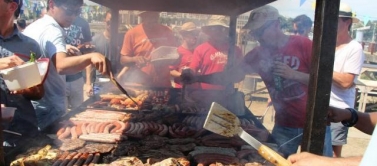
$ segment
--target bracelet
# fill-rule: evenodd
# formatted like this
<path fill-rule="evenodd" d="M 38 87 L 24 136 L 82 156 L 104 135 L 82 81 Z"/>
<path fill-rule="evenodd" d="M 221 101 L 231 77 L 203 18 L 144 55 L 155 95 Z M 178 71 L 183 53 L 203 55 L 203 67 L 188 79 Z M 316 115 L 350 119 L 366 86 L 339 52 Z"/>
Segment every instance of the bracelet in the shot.
<path fill-rule="evenodd" d="M 351 112 L 351 120 L 347 120 L 347 121 L 345 120 L 340 122 L 346 127 L 353 127 L 358 121 L 358 115 L 356 110 L 352 108 L 345 108 Z"/>

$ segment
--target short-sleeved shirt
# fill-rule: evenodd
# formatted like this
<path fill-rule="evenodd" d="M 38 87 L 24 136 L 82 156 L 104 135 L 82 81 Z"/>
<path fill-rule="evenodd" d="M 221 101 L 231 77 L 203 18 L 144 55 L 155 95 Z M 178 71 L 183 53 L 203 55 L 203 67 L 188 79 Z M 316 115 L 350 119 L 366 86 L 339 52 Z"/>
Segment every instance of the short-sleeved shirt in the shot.
<path fill-rule="evenodd" d="M 303 128 L 304 126 L 306 114 L 307 94 L 308 89 L 307 85 L 294 80 L 284 79 L 283 77 L 282 85 L 283 89 L 281 91 L 277 90 L 274 81 L 273 69 L 275 59 L 280 59 L 294 70 L 305 73 L 309 73 L 310 69 L 312 42 L 307 38 L 300 36 L 290 36 L 285 46 L 273 52 L 262 47 L 257 47 L 250 52 L 245 57 L 245 63 L 250 65 L 261 77 L 265 84 L 269 92 L 276 114 L 275 119 L 277 124 L 284 127 Z"/>
<path fill-rule="evenodd" d="M 24 135 L 29 135 L 37 132 L 37 120 L 35 112 L 30 100 L 26 99 L 23 95 L 19 95 L 9 94 L 9 91 L 6 86 L 2 77 L 0 77 L 1 97 L 1 104 L 4 104 L 9 107 L 15 107 L 17 108 L 10 130 L 20 133 Z M 41 52 L 38 43 L 34 40 L 24 35 L 17 29 L 16 25 L 14 25 L 13 33 L 7 37 L 0 36 L 0 58 L 5 58 L 14 55 L 16 55 L 22 59 L 22 60 L 27 61 L 30 59 L 30 53 L 33 52 L 36 54 L 36 58 L 40 58 Z"/>
<path fill-rule="evenodd" d="M 361 44 L 354 40 L 353 40 L 347 44 L 343 47 L 335 51 L 334 70 L 335 72 L 344 73 L 348 73 L 356 75 L 360 74 L 364 60 L 364 55 Z M 346 89 L 341 88 L 333 84 L 332 85 L 331 90 L 330 101 L 330 105 L 340 108 L 353 108 L 355 100 L 355 88 L 354 86 L 350 88 Z M 354 78 L 357 79 L 357 76 Z"/>
<path fill-rule="evenodd" d="M 64 37 L 65 33 L 63 28 L 50 16 L 46 14 L 43 18 L 39 19 L 28 26 L 26 28 L 23 33 L 28 36 L 37 41 L 42 51 L 42 55 L 43 55 L 50 59 L 50 63 L 48 75 L 44 83 L 45 93 L 44 97 L 40 100 L 33 102 L 34 105 L 37 105 L 36 110 L 38 114 L 38 109 L 44 109 L 47 107 L 53 107 L 57 110 L 61 112 L 66 112 L 65 96 L 66 96 L 65 89 L 65 75 L 59 75 L 52 61 L 53 56 L 60 52 L 66 53 L 66 45 Z"/>
<path fill-rule="evenodd" d="M 71 26 L 67 28 L 65 28 L 66 35 L 65 38 L 67 44 L 71 45 L 76 47 L 82 44 L 87 42 L 91 42 L 92 39 L 91 34 L 90 28 L 88 22 L 84 19 L 80 17 L 77 17 L 73 22 Z M 71 82 L 76 80 L 82 78 L 82 72 L 78 72 L 77 74 L 69 75 L 66 76 L 66 80 L 67 82 Z"/>
<path fill-rule="evenodd" d="M 185 67 L 189 67 L 189 65 L 191 61 L 193 54 L 193 50 L 190 50 L 185 48 L 181 46 L 179 46 L 177 50 L 179 54 L 179 63 L 177 65 L 171 66 L 170 67 L 171 70 L 176 70 L 180 72 Z M 176 78 L 174 78 L 175 88 L 181 88 L 181 83 L 180 79 Z"/>
<path fill-rule="evenodd" d="M 205 42 L 197 47 L 194 51 L 194 52 L 190 65 L 190 67 L 196 74 L 201 75 L 206 75 L 218 72 L 223 72 L 228 62 L 228 56 L 229 46 L 228 44 L 224 44 L 220 46 L 215 46 L 209 42 Z M 224 86 L 201 83 L 200 87 L 203 89 L 216 89 L 221 90 L 226 88 Z M 241 50 L 237 47 L 236 47 L 234 56 L 238 61 L 242 59 L 242 54 Z"/>
<path fill-rule="evenodd" d="M 123 43 L 121 51 L 121 56 L 128 56 L 132 57 L 137 56 L 142 56 L 146 58 L 146 59 L 150 59 L 150 55 L 153 50 L 158 48 L 161 46 L 175 46 L 175 39 L 173 34 L 170 28 L 166 26 L 159 24 L 145 26 L 144 24 L 139 24 L 125 34 Z M 135 69 L 128 70 L 134 72 L 136 67 L 137 72 L 142 72 L 141 74 L 137 74 L 139 77 L 142 73 L 144 76 L 139 83 L 143 83 L 144 85 L 161 86 L 165 87 L 170 85 L 170 79 L 169 66 L 159 66 L 160 68 L 158 69 L 150 63 L 145 64 L 147 65 L 141 66 L 130 66 Z"/>

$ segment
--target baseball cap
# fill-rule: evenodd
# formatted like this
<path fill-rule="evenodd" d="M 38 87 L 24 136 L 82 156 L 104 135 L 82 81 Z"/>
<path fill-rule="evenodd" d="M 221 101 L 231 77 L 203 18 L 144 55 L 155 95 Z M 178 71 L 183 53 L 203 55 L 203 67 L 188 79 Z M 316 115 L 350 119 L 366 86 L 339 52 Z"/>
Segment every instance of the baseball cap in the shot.
<path fill-rule="evenodd" d="M 229 24 L 230 22 L 228 17 L 221 15 L 212 15 L 209 19 L 207 23 L 207 25 L 203 26 L 202 25 L 202 29 L 203 29 L 213 26 L 222 26 L 228 28 L 229 28 Z"/>
<path fill-rule="evenodd" d="M 181 27 L 181 28 L 179 32 L 182 32 L 180 33 L 185 32 L 196 31 L 200 30 L 196 27 L 195 23 L 191 22 L 188 22 L 184 23 Z"/>
<path fill-rule="evenodd" d="M 243 28 L 244 29 L 248 29 L 252 31 L 253 31 L 261 27 L 266 23 L 269 21 L 276 20 L 278 20 L 280 16 L 278 11 L 276 8 L 269 5 L 266 5 L 259 8 L 252 10 L 252 12 L 250 14 L 248 21 Z"/>
<path fill-rule="evenodd" d="M 352 22 L 354 23 L 358 23 L 360 21 L 359 19 L 355 17 L 354 13 L 353 13 L 351 8 L 348 4 L 344 3 L 340 3 L 339 12 L 339 17 L 348 18 L 352 18 Z"/>

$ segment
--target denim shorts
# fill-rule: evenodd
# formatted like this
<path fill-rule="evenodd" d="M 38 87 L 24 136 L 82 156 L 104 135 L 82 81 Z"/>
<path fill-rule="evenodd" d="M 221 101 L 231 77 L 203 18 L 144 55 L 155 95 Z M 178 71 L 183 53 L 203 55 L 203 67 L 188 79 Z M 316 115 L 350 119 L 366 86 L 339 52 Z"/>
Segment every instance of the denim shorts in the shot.
<path fill-rule="evenodd" d="M 349 127 L 346 127 L 342 124 L 340 122 L 338 123 L 331 123 L 331 131 L 332 141 L 332 145 L 339 146 L 347 144 L 348 128 Z"/>
<path fill-rule="evenodd" d="M 287 158 L 289 155 L 294 154 L 297 152 L 298 148 L 301 144 L 302 140 L 303 129 L 301 128 L 296 128 L 284 127 L 277 125 L 275 125 L 272 131 L 272 135 L 278 145 L 278 151 L 283 154 L 283 156 Z M 331 135 L 330 128 L 326 127 L 325 141 L 324 146 L 323 154 L 326 156 L 332 156 Z"/>

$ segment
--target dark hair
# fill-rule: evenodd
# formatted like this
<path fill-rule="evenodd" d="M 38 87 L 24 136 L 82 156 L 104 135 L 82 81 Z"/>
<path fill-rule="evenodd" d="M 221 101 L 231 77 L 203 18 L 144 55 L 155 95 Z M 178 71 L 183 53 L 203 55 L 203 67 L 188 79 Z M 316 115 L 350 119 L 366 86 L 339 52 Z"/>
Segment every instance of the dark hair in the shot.
<path fill-rule="evenodd" d="M 17 18 L 19 17 L 23 3 L 23 0 L 3 0 L 7 3 L 16 2 L 18 6 L 18 7 L 14 14 L 14 17 Z"/>
<path fill-rule="evenodd" d="M 349 20 L 351 21 L 351 23 L 348 28 L 348 31 L 350 31 L 352 27 L 352 21 L 353 21 L 351 17 L 340 17 L 343 22 L 345 22 Z"/>
<path fill-rule="evenodd" d="M 300 15 L 293 19 L 293 23 L 295 23 L 298 29 L 296 30 L 299 32 L 303 32 L 304 30 L 312 27 L 313 22 L 308 16 L 303 14 L 304 15 Z"/>
<path fill-rule="evenodd" d="M 83 4 L 83 0 L 51 0 L 49 1 L 53 1 L 56 5 L 57 6 L 65 5 L 74 6 L 82 6 Z"/>
<path fill-rule="evenodd" d="M 17 21 L 17 25 L 23 29 L 27 28 L 26 27 L 26 21 L 23 19 L 18 19 Z"/>

